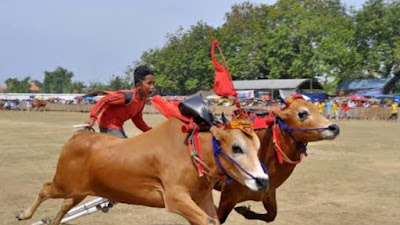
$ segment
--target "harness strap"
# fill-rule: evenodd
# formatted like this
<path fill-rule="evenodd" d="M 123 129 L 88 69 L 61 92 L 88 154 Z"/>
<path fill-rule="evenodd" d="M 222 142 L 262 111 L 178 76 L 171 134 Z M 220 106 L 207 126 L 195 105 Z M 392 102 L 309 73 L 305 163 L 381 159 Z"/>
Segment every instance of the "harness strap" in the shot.
<path fill-rule="evenodd" d="M 201 148 L 198 135 L 200 128 L 192 119 L 188 124 L 182 126 L 182 132 L 186 133 L 190 133 L 188 140 L 189 151 L 193 161 L 198 171 L 199 177 L 204 176 L 205 172 L 204 167 L 208 168 L 203 161 L 201 154 Z M 225 181 L 227 184 L 231 183 L 232 179 L 222 165 L 221 160 L 220 162 L 219 154 L 222 154 L 232 162 L 242 171 L 251 178 L 256 180 L 256 178 L 248 172 L 238 163 L 221 149 L 219 145 L 217 140 L 213 137 L 212 141 L 214 157 L 215 157 L 217 164 L 220 169 L 226 177 Z M 267 167 L 261 162 L 260 162 L 265 173 L 269 174 Z"/>
<path fill-rule="evenodd" d="M 324 130 L 328 130 L 329 128 L 330 127 L 316 128 L 294 128 L 290 127 L 285 123 L 284 122 L 281 118 L 278 117 L 278 122 L 283 130 L 285 130 L 290 133 L 294 132 L 295 131 L 307 131 Z"/>
<path fill-rule="evenodd" d="M 228 174 L 224 168 L 221 163 L 218 154 L 223 151 L 222 150 L 219 145 L 217 140 L 213 137 L 212 141 L 214 156 L 216 160 L 218 166 L 226 177 L 225 182 L 226 184 L 230 184 L 232 181 L 232 179 Z"/>
<path fill-rule="evenodd" d="M 290 128 L 278 117 L 278 118 L 273 115 L 273 111 L 271 110 L 268 117 L 273 118 L 272 123 L 272 139 L 278 160 L 279 164 L 281 164 L 284 162 L 295 165 L 300 163 L 302 159 L 301 157 L 299 160 L 294 161 L 289 158 L 284 152 L 281 147 L 280 140 L 278 136 L 278 134 L 277 119 L 281 129 L 285 130 L 282 126 L 283 123 L 285 128 Z M 299 144 L 299 143 L 291 133 L 292 132 L 287 132 L 296 143 L 298 146 Z M 306 155 L 306 154 L 305 150 L 301 152 Z M 282 121 L 282 123 L 279 123 L 279 121 Z"/>
<path fill-rule="evenodd" d="M 219 158 L 219 154 L 221 154 L 225 156 L 227 158 L 233 163 L 243 172 L 251 178 L 255 180 L 256 180 L 256 177 L 255 177 L 248 172 L 238 163 L 226 153 L 223 151 L 219 145 L 217 140 L 216 140 L 214 136 L 212 140 L 214 156 L 216 160 L 218 166 L 223 173 L 226 177 L 225 183 L 226 182 L 227 184 L 231 183 L 232 179 L 222 165 L 222 164 Z M 260 162 L 262 166 L 264 171 L 268 174 L 269 174 L 267 167 Z"/>
<path fill-rule="evenodd" d="M 199 130 L 199 126 L 194 123 L 192 119 L 191 122 L 186 126 L 182 127 L 182 131 L 191 131 L 191 133 L 189 136 L 188 141 L 189 151 L 193 161 L 198 171 L 199 177 L 200 177 L 204 176 L 205 172 L 203 166 L 204 165 L 203 160 L 201 154 L 201 148 L 199 140 L 198 132 Z"/>
<path fill-rule="evenodd" d="M 280 141 L 277 134 L 277 130 L 276 123 L 274 123 L 272 127 L 272 130 L 273 142 L 276 152 L 279 164 L 282 164 L 283 162 L 283 154 L 284 154 L 280 146 Z"/>
<path fill-rule="evenodd" d="M 295 142 L 297 145 L 297 146 L 302 148 L 302 153 L 307 156 L 307 143 L 303 143 L 298 141 L 297 140 L 292 133 L 295 131 L 322 131 L 330 129 L 328 128 L 330 127 L 314 128 L 293 128 L 288 126 L 282 119 L 278 117 L 277 120 L 282 130 L 285 130 L 289 135 Z"/>
<path fill-rule="evenodd" d="M 303 155 L 307 156 L 307 144 L 309 143 L 304 143 L 300 142 L 296 139 L 292 133 L 295 131 L 319 131 L 328 130 L 329 128 L 330 127 L 314 128 L 293 128 L 288 126 L 281 118 L 275 116 L 272 129 L 274 146 L 276 151 L 279 163 L 282 164 L 283 162 L 284 161 L 291 164 L 297 164 L 301 162 L 302 158 L 296 161 L 291 160 L 283 151 L 281 148 L 280 142 L 278 136 L 277 127 L 277 123 L 279 124 L 280 128 L 288 133 L 288 134 L 294 141 L 299 148 L 302 148 L 302 151 L 301 151 Z M 269 115 L 272 116 L 272 110 Z"/>

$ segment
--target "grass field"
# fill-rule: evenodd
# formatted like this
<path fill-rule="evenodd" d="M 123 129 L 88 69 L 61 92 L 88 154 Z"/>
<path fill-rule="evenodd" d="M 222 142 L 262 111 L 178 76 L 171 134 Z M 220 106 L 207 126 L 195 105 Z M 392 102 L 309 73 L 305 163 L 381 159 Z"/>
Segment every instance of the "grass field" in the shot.
<path fill-rule="evenodd" d="M 373 224 L 388 225 L 400 224 L 400 123 L 390 123 L 383 121 L 345 121 L 337 123 L 341 128 L 341 134 L 336 140 L 311 143 L 308 151 L 309 155 L 296 169 L 290 178 L 278 190 L 278 216 L 272 224 L 277 225 L 290 224 L 313 225 L 369 225 Z M 15 218 L 16 213 L 26 208 L 34 199 L 43 182 L 51 180 L 54 172 L 61 147 L 72 133 L 72 125 L 83 123 L 87 118 L 87 114 L 59 112 L 20 112 L 0 111 L 0 225 L 28 225 L 44 217 L 54 217 L 61 204 L 61 200 L 49 200 L 43 203 L 31 220 L 18 222 Z M 96 213 L 70 222 L 69 224 L 90 225 L 140 225 L 144 224 L 161 225 L 189 224 L 182 217 L 159 209 L 119 204 L 107 213 Z M 266 224 L 263 222 L 246 220 L 233 211 L 226 223 L 234 225 L 245 224 Z M 145 120 L 153 126 L 165 119 L 159 115 L 145 115 Z M 129 137 L 141 133 L 127 121 L 125 128 Z M 262 203 L 246 202 L 255 211 L 263 212 Z M 215 192 L 215 200 L 218 201 L 219 193 Z"/>

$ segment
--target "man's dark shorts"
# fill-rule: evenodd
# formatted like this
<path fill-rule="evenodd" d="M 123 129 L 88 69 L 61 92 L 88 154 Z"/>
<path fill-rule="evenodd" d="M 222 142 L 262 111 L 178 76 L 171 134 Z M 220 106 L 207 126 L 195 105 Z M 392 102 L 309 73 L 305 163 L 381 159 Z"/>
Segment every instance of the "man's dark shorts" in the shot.
<path fill-rule="evenodd" d="M 125 134 L 124 130 L 120 129 L 114 129 L 104 128 L 100 127 L 100 132 L 103 133 L 109 133 L 114 135 L 119 138 L 127 138 L 126 134 Z"/>

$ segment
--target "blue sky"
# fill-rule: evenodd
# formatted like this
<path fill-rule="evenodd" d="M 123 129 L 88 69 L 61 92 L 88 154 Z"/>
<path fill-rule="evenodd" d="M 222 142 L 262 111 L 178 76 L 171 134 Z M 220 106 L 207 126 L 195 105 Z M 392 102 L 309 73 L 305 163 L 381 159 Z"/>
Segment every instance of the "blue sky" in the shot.
<path fill-rule="evenodd" d="M 139 58 L 142 52 L 157 47 L 162 47 L 166 40 L 165 36 L 169 33 L 174 33 L 181 25 L 185 30 L 201 20 L 212 26 L 221 26 L 224 22 L 225 13 L 230 11 L 231 4 L 245 2 L 240 0 L 141 0 L 84 0 L 80 1 L 52 0 L 1 0 L 0 5 L 0 85 L 4 85 L 4 81 L 9 78 L 23 78 L 27 76 L 42 81 L 44 77 L 44 71 L 52 71 L 59 65 L 75 73 L 73 79 L 86 82 L 93 81 L 108 82 L 112 75 L 122 75 L 126 67 Z M 341 0 L 347 5 L 352 5 L 359 9 L 366 0 Z M 257 3 L 273 4 L 277 0 L 252 0 Z"/>

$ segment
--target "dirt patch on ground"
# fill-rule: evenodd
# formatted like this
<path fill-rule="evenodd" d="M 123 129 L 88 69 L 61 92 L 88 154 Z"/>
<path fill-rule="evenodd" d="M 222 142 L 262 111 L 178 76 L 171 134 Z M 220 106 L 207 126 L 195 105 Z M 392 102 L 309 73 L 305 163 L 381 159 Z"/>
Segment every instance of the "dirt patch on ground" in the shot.
<path fill-rule="evenodd" d="M 347 121 L 339 123 L 342 135 L 336 140 L 309 144 L 309 156 L 298 166 L 289 180 L 278 189 L 278 216 L 273 224 L 342 225 L 398 224 L 400 220 L 400 150 L 400 123 L 388 123 L 384 121 Z M 18 112 L 0 111 L 0 118 L 0 207 L 0 225 L 28 225 L 44 217 L 53 217 L 61 205 L 61 200 L 49 200 L 41 206 L 31 220 L 18 222 L 14 217 L 17 212 L 27 207 L 33 200 L 43 182 L 51 180 L 54 173 L 59 152 L 62 146 L 72 133 L 72 125 L 81 123 L 87 119 L 87 115 L 80 113 L 52 112 Z M 108 213 L 98 213 L 72 221 L 68 224 L 91 225 L 109 225 L 113 224 L 124 225 L 140 225 L 144 224 L 157 225 L 165 224 L 169 225 L 188 224 L 182 217 L 159 209 L 119 204 Z M 266 224 L 263 222 L 246 220 L 233 211 L 226 223 L 234 225 L 245 224 Z M 159 115 L 145 115 L 145 119 L 153 126 L 165 119 Z M 127 121 L 125 128 L 129 137 L 141 133 Z M 254 211 L 264 212 L 261 203 L 247 202 L 242 205 L 250 205 Z M 214 192 L 216 203 L 219 199 L 219 193 Z"/>

